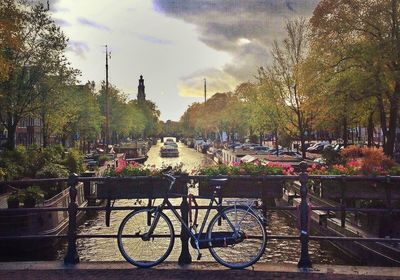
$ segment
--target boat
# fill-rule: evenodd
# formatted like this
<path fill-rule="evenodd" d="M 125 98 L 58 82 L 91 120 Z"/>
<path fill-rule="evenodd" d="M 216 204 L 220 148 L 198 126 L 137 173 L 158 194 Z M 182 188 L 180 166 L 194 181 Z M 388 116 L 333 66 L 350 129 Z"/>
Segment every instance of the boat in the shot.
<path fill-rule="evenodd" d="M 127 162 L 135 162 L 143 164 L 148 158 L 147 154 L 148 150 L 148 143 L 145 141 L 137 141 L 134 143 L 126 143 L 122 145 L 114 147 L 114 151 L 119 154 L 124 154 L 124 156 L 123 156 Z"/>
<path fill-rule="evenodd" d="M 160 152 L 160 156 L 163 157 L 179 157 L 179 151 L 177 147 L 170 145 L 165 145 L 161 147 Z"/>
<path fill-rule="evenodd" d="M 68 213 L 64 211 L 34 212 L 24 211 L 9 211 L 0 212 L 0 236 L 21 235 L 30 235 L 34 236 L 49 235 L 53 235 L 57 236 L 66 233 L 68 229 Z M 33 258 L 41 257 L 41 254 L 49 254 L 62 240 L 58 238 L 42 239 L 39 243 L 28 239 L 20 240 L 4 240 L 0 242 L 0 260 L 12 258 L 17 259 L 23 258 L 27 254 Z M 38 207 L 54 208 L 67 207 L 70 199 L 69 188 L 67 188 L 44 202 L 43 205 L 38 205 Z M 77 191 L 76 201 L 79 207 L 85 207 L 89 204 L 85 197 L 84 185 L 81 183 L 76 187 Z M 85 211 L 78 211 L 77 219 L 78 223 L 83 222 L 85 215 Z M 6 208 L 5 203 L 1 203 L 2 208 Z M 7 197 L 7 193 L 2 196 L 5 200 Z"/>
<path fill-rule="evenodd" d="M 125 161 L 128 163 L 136 162 L 142 164 L 148 159 L 148 158 L 147 154 L 146 156 L 133 158 L 125 158 Z"/>
<path fill-rule="evenodd" d="M 190 148 L 194 148 L 194 142 L 193 138 L 187 138 L 186 141 L 186 145 Z"/>

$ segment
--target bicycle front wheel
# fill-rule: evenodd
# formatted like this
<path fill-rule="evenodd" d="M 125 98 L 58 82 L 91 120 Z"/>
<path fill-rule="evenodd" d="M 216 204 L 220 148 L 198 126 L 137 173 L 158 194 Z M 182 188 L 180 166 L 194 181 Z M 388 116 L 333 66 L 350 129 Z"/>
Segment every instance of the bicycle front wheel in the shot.
<path fill-rule="evenodd" d="M 261 220 L 254 212 L 246 207 L 242 207 L 229 207 L 214 216 L 209 225 L 207 232 L 208 239 L 226 237 L 234 235 L 234 231 L 239 232 L 242 237 L 240 241 L 234 244 L 225 244 L 222 246 L 209 248 L 211 254 L 217 262 L 227 267 L 235 269 L 241 269 L 249 266 L 258 261 L 265 251 L 266 243 L 266 232 Z"/>
<path fill-rule="evenodd" d="M 125 217 L 121 223 L 118 232 L 118 247 L 123 257 L 130 263 L 138 267 L 146 268 L 154 266 L 160 263 L 166 259 L 172 250 L 174 243 L 174 230 L 171 222 L 167 216 L 161 212 L 155 213 L 154 210 L 148 209 L 144 209 L 132 212 Z M 153 232 L 149 234 L 150 227 L 152 226 L 155 221 L 157 219 Z"/>

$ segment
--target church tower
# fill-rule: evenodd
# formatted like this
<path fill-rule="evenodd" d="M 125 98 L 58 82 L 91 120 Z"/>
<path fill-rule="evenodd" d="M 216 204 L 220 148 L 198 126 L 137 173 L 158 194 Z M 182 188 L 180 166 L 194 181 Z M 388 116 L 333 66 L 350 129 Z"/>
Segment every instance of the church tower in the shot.
<path fill-rule="evenodd" d="M 144 80 L 142 75 L 140 75 L 139 83 L 138 88 L 137 100 L 140 101 L 144 101 L 146 99 L 145 92 Z"/>

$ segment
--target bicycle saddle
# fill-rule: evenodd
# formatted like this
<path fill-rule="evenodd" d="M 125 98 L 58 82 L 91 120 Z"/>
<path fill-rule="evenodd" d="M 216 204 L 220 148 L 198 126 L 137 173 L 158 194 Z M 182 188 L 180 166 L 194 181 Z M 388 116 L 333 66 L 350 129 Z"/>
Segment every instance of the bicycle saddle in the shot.
<path fill-rule="evenodd" d="M 228 180 L 227 178 L 223 178 L 219 179 L 211 179 L 209 182 L 209 186 L 214 187 L 218 186 L 222 186 L 225 185 Z"/>

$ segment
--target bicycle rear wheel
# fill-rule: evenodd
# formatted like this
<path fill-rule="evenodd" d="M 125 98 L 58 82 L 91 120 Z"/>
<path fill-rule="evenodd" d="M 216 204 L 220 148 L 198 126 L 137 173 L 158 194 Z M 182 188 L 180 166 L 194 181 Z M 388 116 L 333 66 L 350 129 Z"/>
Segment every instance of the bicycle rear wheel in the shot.
<path fill-rule="evenodd" d="M 154 230 L 151 235 L 146 235 L 149 231 L 150 228 L 156 217 L 154 210 L 148 209 L 143 209 L 138 211 L 134 211 L 127 215 L 122 221 L 118 231 L 118 247 L 123 257 L 130 263 L 136 266 L 144 268 L 152 267 L 160 263 L 166 259 L 172 250 L 174 243 L 174 230 L 171 222 L 167 216 L 162 212 L 158 212 L 159 218 Z"/>
<path fill-rule="evenodd" d="M 234 232 L 232 225 L 239 230 L 244 238 L 241 242 L 231 245 L 228 244 L 223 247 L 210 247 L 209 249 L 211 254 L 217 262 L 227 267 L 235 269 L 241 269 L 249 266 L 258 261 L 265 251 L 266 243 L 266 232 L 262 222 L 258 216 L 251 210 L 246 207 L 237 207 L 229 207 L 214 216 L 209 225 L 207 232 L 208 239 L 220 238 L 222 232 L 224 236 L 233 236 Z M 218 221 L 221 221 L 220 226 Z"/>

